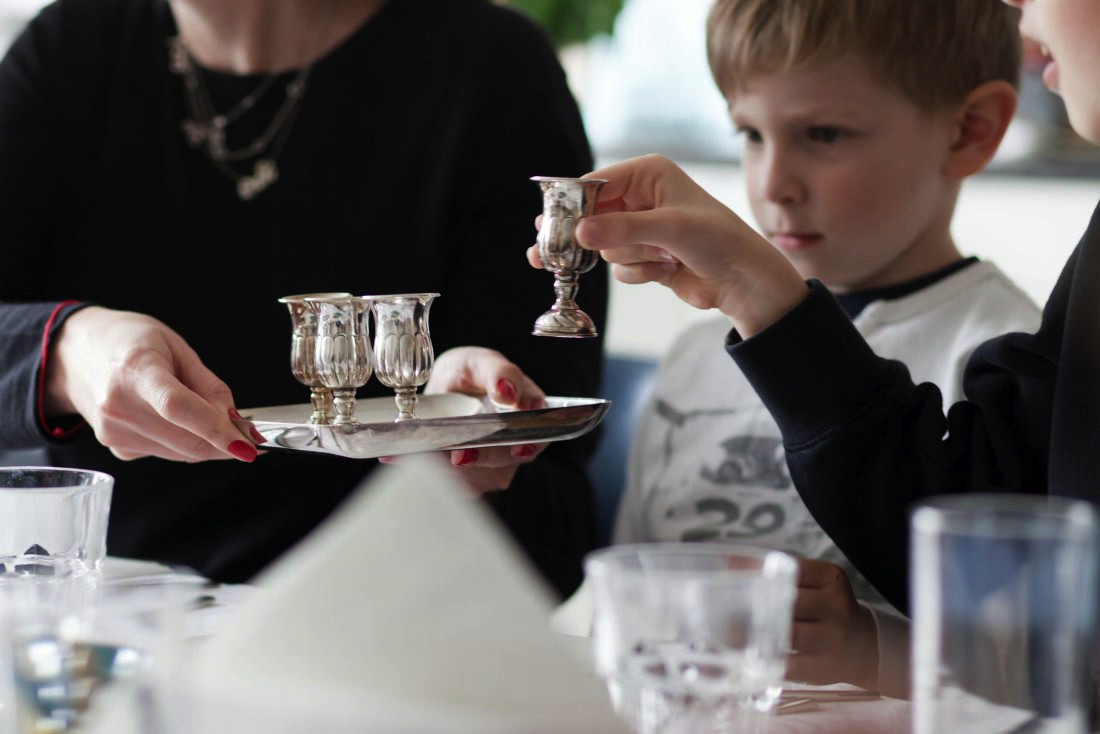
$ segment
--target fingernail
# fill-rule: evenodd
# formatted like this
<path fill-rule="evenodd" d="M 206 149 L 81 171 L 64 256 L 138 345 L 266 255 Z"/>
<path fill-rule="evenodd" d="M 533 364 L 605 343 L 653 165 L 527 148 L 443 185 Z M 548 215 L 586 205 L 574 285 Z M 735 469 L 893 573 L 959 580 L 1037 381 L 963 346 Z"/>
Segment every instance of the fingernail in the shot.
<path fill-rule="evenodd" d="M 522 445 L 515 450 L 513 455 L 517 458 L 523 459 L 533 456 L 537 451 L 537 447 L 533 445 Z"/>
<path fill-rule="evenodd" d="M 242 440 L 234 440 L 228 445 L 226 451 L 241 460 L 250 463 L 255 460 L 257 453 L 256 448 L 251 444 Z"/>
<path fill-rule="evenodd" d="M 252 439 L 257 443 L 266 443 L 267 439 L 253 426 L 249 425 L 249 433 Z"/>
<path fill-rule="evenodd" d="M 455 463 L 456 466 L 463 466 L 468 465 L 477 461 L 479 457 L 479 451 L 475 449 L 469 449 L 463 451 L 463 452 Z"/>
<path fill-rule="evenodd" d="M 241 414 L 234 408 L 228 408 L 228 415 L 231 420 L 243 420 Z"/>
<path fill-rule="evenodd" d="M 657 252 L 657 255 L 662 261 L 672 263 L 678 263 L 679 259 L 670 253 L 663 249 L 659 248 Z"/>
<path fill-rule="evenodd" d="M 497 382 L 496 387 L 497 393 L 506 400 L 512 403 L 516 403 L 516 390 L 514 384 L 510 381 L 506 379 L 501 379 Z"/>

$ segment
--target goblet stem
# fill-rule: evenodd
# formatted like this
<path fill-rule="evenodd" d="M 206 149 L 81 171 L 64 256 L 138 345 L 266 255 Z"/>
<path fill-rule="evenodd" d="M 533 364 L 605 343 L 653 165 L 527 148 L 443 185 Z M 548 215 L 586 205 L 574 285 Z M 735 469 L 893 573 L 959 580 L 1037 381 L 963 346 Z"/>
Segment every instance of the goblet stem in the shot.
<path fill-rule="evenodd" d="M 355 396 L 356 388 L 332 388 L 332 399 L 335 416 L 332 422 L 338 425 L 354 424 L 359 422 L 355 416 L 356 397 Z"/>
<path fill-rule="evenodd" d="M 394 421 L 403 421 L 416 419 L 415 410 L 418 400 L 417 390 L 416 387 L 395 387 L 395 402 L 398 410 L 398 414 Z"/>
<path fill-rule="evenodd" d="M 574 298 L 578 290 L 578 273 L 560 273 L 555 276 L 554 288 L 556 296 L 556 300 L 552 307 L 553 310 L 579 310 Z"/>
<path fill-rule="evenodd" d="M 331 389 L 319 386 L 311 386 L 311 392 L 310 397 L 313 410 L 308 422 L 310 424 L 327 424 L 331 422 L 333 418 L 333 398 Z"/>

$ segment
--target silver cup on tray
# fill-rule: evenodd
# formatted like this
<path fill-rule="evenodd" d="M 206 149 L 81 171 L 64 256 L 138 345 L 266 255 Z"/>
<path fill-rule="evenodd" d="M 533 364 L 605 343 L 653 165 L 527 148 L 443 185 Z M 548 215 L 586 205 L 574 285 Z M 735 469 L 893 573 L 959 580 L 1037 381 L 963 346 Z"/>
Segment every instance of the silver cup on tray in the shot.
<path fill-rule="evenodd" d="M 317 334 L 317 314 L 306 301 L 307 298 L 349 298 L 352 294 L 344 292 L 329 292 L 327 293 L 310 293 L 291 295 L 280 298 L 279 302 L 287 305 L 292 320 L 291 369 L 293 376 L 301 383 L 310 388 L 310 396 L 312 412 L 307 422 L 311 424 L 326 424 L 331 422 L 333 417 L 332 390 L 321 383 L 316 371 L 314 357 Z"/>
<path fill-rule="evenodd" d="M 398 410 L 395 422 L 417 419 L 415 411 L 418 401 L 417 389 L 429 380 L 434 366 L 434 352 L 430 336 L 428 319 L 430 306 L 439 293 L 409 293 L 389 295 L 364 296 L 363 301 L 370 304 L 374 320 L 374 372 L 380 382 L 395 391 L 395 402 Z"/>

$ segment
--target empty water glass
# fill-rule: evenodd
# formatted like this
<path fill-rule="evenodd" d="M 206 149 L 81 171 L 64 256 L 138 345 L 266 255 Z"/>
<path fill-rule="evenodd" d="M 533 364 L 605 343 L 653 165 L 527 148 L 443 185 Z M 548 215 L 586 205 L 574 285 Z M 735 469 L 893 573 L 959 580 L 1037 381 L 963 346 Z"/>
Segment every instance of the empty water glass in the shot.
<path fill-rule="evenodd" d="M 612 547 L 591 553 L 585 561 L 586 578 L 591 586 L 594 606 L 593 640 L 597 670 L 607 683 L 614 707 L 641 734 L 708 734 L 726 731 L 749 732 L 762 729 L 781 689 L 790 637 L 792 606 L 796 591 L 797 563 L 782 552 L 724 544 L 690 543 L 656 543 Z"/>
<path fill-rule="evenodd" d="M 981 494 L 934 498 L 917 507 L 912 517 L 912 570 L 914 727 L 917 734 L 983 732 L 1086 732 L 1093 639 L 1097 616 L 1097 523 L 1093 507 L 1086 502 L 1032 495 Z"/>
<path fill-rule="evenodd" d="M 106 551 L 107 524 L 114 479 L 108 474 L 78 469 L 28 466 L 0 468 L 0 662 L 4 670 L 0 684 L 0 731 L 64 731 L 76 721 L 78 700 L 85 700 L 88 692 L 81 693 L 72 678 L 73 647 L 66 635 L 87 618 Z"/>

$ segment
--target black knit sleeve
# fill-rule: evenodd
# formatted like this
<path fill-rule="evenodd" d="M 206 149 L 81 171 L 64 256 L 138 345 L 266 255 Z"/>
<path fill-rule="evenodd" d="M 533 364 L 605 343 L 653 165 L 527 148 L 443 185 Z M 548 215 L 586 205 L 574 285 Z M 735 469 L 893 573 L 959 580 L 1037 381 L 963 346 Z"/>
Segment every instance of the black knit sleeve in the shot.
<path fill-rule="evenodd" d="M 908 608 L 909 517 L 914 503 L 932 495 L 988 491 L 1045 492 L 1050 416 L 1063 318 L 1048 306 L 1042 329 L 1035 335 L 1009 334 L 988 341 L 974 353 L 965 373 L 966 402 L 956 403 L 945 417 L 940 392 L 933 383 L 914 385 L 904 364 L 875 355 L 830 293 L 819 283 L 812 283 L 809 297 L 779 322 L 749 339 L 726 347 L 781 427 L 792 478 L 809 511 L 837 545 L 890 602 L 903 611 Z"/>

